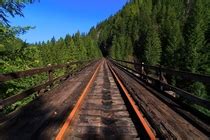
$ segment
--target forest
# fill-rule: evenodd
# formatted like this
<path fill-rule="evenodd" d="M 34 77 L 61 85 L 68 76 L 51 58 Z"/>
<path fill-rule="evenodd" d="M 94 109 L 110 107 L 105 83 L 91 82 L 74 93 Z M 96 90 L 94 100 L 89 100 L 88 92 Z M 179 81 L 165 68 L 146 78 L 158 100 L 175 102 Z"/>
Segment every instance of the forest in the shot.
<path fill-rule="evenodd" d="M 92 27 L 88 33 L 80 33 L 79 31 L 73 35 L 66 35 L 66 37 L 56 40 L 54 37 L 48 41 L 44 42 L 39 42 L 32 44 L 27 43 L 18 38 L 17 36 L 24 33 L 33 28 L 29 26 L 25 27 L 11 27 L 7 19 L 7 15 L 18 16 L 23 16 L 22 10 L 26 4 L 33 4 L 33 2 L 19 3 L 6 3 L 0 0 L 0 73 L 5 73 L 15 71 L 25 70 L 37 67 L 41 67 L 50 64 L 58 64 L 80 60 L 95 59 L 99 58 L 103 56 L 123 60 L 138 62 L 143 62 L 150 65 L 161 65 L 167 68 L 208 75 L 210 75 L 210 1 L 206 0 L 129 0 L 123 8 L 114 15 L 105 20 L 100 22 L 96 27 Z M 185 82 L 172 76 L 168 76 L 172 84 L 182 88 L 200 97 L 210 101 L 210 87 L 203 83 L 199 82 Z M 22 82 L 11 81 L 1 85 L 0 100 L 8 97 L 22 90 L 43 80 L 43 77 L 25 78 Z M 17 104 L 23 105 L 25 101 L 22 101 Z M 14 109 L 15 105 L 5 111 Z"/>
<path fill-rule="evenodd" d="M 100 33 L 98 40 L 98 44 L 105 56 L 108 55 L 116 59 L 138 62 L 143 62 L 150 65 L 161 65 L 167 68 L 169 68 L 189 72 L 210 75 L 210 1 L 206 0 L 130 0 L 119 12 L 99 24 L 95 29 L 90 31 L 90 33 Z M 166 79 L 170 79 L 170 84 L 180 87 L 204 99 L 210 100 L 210 85 L 205 84 L 200 82 L 184 81 L 169 75 Z"/>

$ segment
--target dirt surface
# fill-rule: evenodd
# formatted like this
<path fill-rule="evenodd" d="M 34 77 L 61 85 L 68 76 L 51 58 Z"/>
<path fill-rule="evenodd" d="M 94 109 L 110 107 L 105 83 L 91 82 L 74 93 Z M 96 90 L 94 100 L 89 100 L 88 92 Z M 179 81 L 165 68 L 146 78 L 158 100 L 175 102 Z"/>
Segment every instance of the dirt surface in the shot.
<path fill-rule="evenodd" d="M 124 101 L 118 88 L 106 63 L 106 62 L 100 67 L 99 72 L 93 85 L 90 92 L 88 93 L 82 106 L 80 111 L 73 122 L 68 129 L 65 135 L 65 140 L 83 139 L 87 140 L 98 139 L 138 139 L 138 133 L 134 124 L 131 118 Z"/>
<path fill-rule="evenodd" d="M 112 66 L 118 74 L 119 77 L 120 75 L 120 78 L 124 83 L 132 96 L 137 102 L 138 100 L 138 106 L 152 118 L 159 130 L 165 137 L 167 139 L 185 139 L 183 140 L 190 139 L 196 139 L 208 140 L 209 138 L 199 130 L 177 113 L 174 111 L 168 106 L 154 95 L 150 92 L 148 90 L 127 74 L 113 65 Z"/>
<path fill-rule="evenodd" d="M 49 93 L 44 94 L 35 100 L 31 103 L 24 107 L 18 115 L 7 124 L 9 125 L 4 125 L 0 127 L 0 140 L 16 140 L 39 139 L 54 139 L 65 119 L 66 115 L 70 112 L 78 98 L 80 94 L 93 74 L 93 73 L 100 61 L 85 68 L 79 72 L 75 75 L 67 79 L 64 83 L 48 92 Z"/>

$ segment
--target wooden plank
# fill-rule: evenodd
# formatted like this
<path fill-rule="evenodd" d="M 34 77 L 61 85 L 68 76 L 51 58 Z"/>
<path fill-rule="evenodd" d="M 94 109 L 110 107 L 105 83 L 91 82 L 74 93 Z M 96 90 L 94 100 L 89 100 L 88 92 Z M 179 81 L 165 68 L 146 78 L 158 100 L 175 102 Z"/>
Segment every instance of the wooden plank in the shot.
<path fill-rule="evenodd" d="M 117 65 L 123 68 L 129 69 L 130 70 L 136 73 L 137 73 L 143 77 L 153 81 L 158 82 L 163 86 L 166 88 L 168 88 L 173 91 L 177 94 L 183 97 L 193 103 L 204 107 L 208 109 L 209 111 L 210 109 L 210 102 L 204 99 L 198 97 L 188 92 L 181 89 L 168 84 L 162 82 L 156 79 L 146 75 L 140 73 L 128 67 L 122 65 L 118 63 Z"/>
<path fill-rule="evenodd" d="M 162 93 L 155 90 L 150 86 L 148 86 L 146 82 L 145 84 L 140 77 L 134 73 L 130 71 L 128 71 L 122 68 L 123 67 L 118 67 L 119 69 L 126 73 L 137 81 L 138 81 L 139 84 L 144 85 L 142 86 L 148 90 L 148 91 L 153 93 L 153 94 L 159 98 L 165 103 L 170 106 L 173 110 L 177 112 L 182 116 L 197 126 L 195 127 L 198 128 L 206 133 L 210 134 L 209 127 L 206 121 L 208 120 L 208 117 L 197 117 L 198 114 L 196 114 L 196 116 L 190 113 L 188 109 L 187 110 L 183 109 L 182 108 L 180 105 L 173 101 L 177 101 L 167 97 L 163 94 Z M 153 121 L 154 119 L 153 114 L 150 120 Z M 134 93 L 136 95 L 137 95 L 135 91 Z M 145 114 L 148 115 L 148 112 Z M 143 101 L 139 102 L 142 103 L 142 102 Z M 138 94 L 141 95 L 143 94 Z M 192 109 L 191 106 L 190 108 Z M 142 90 L 141 92 L 143 92 Z M 143 105 L 145 105 L 144 103 Z"/>
<path fill-rule="evenodd" d="M 154 66 L 143 64 L 135 63 L 127 61 L 118 60 L 112 59 L 116 62 L 121 62 L 134 65 L 143 66 L 143 67 L 148 69 L 152 69 L 156 71 L 157 71 L 161 70 L 159 71 L 164 72 L 167 74 L 171 75 L 171 74 L 175 76 L 180 76 L 186 79 L 188 79 L 202 82 L 206 83 L 210 83 L 210 76 L 206 75 L 199 74 L 193 73 L 182 71 L 175 70 L 162 67 L 163 66 Z"/>
<path fill-rule="evenodd" d="M 55 65 L 41 68 L 37 68 L 24 71 L 15 72 L 3 74 L 0 74 L 0 82 L 3 82 L 11 80 L 16 79 L 22 78 L 34 75 L 42 73 L 47 72 L 50 70 L 52 70 L 64 68 L 71 65 L 82 63 L 86 62 L 88 61 L 77 61 L 79 62 L 75 62 L 64 64 Z"/>
<path fill-rule="evenodd" d="M 162 83 L 161 81 L 161 85 L 162 85 L 167 88 L 169 88 L 177 94 L 187 99 L 191 102 L 198 105 L 202 106 L 208 109 L 209 111 L 210 109 L 210 102 L 204 99 L 198 97 L 188 92 L 181 89 L 168 84 Z"/>
<path fill-rule="evenodd" d="M 49 81 L 45 83 L 34 87 L 24 91 L 20 93 L 9 97 L 5 99 L 0 101 L 0 108 L 3 108 L 4 107 L 12 104 L 29 96 L 36 92 L 41 90 L 41 89 L 45 88 L 50 85 L 54 82 L 63 78 L 64 77 L 66 76 L 61 76 L 51 81 Z"/>
<path fill-rule="evenodd" d="M 45 72 L 53 71 L 53 70 L 62 68 L 67 67 L 71 65 L 77 64 L 81 64 L 85 62 L 89 62 L 88 63 L 89 66 L 92 62 L 93 63 L 97 61 L 89 61 L 90 60 L 86 61 L 80 61 L 64 64 L 57 65 L 45 67 L 44 68 L 40 68 L 24 71 L 22 71 L 14 73 L 4 74 L 0 74 L 0 82 L 8 81 L 9 80 L 21 78 L 34 75 L 37 74 Z M 56 81 L 62 80 L 65 77 L 69 76 L 69 74 L 66 74 L 64 75 L 54 79 L 51 79 L 54 77 L 50 77 L 49 81 L 44 84 L 39 85 L 24 91 L 18 94 L 14 95 L 2 100 L 0 100 L 0 108 L 2 108 L 4 107 L 12 104 L 27 97 L 31 95 L 35 92 L 39 91 L 44 88 L 45 88 L 50 85 L 51 85 Z"/>

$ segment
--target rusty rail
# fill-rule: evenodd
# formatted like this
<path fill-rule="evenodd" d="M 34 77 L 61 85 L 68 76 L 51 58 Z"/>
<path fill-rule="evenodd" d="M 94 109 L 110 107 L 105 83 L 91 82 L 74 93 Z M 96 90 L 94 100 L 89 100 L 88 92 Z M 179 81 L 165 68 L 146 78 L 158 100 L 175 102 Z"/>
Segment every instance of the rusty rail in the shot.
<path fill-rule="evenodd" d="M 38 85 L 22 92 L 18 94 L 16 94 L 0 101 L 0 108 L 4 108 L 6 106 L 13 104 L 18 101 L 23 99 L 31 95 L 36 92 L 38 92 L 45 88 L 49 86 L 52 86 L 54 82 L 68 77 L 70 73 L 69 71 L 69 67 L 73 65 L 83 64 L 96 62 L 94 61 L 76 61 L 78 62 L 73 62 L 64 64 L 52 65 L 48 65 L 47 67 L 39 68 L 32 69 L 24 71 L 15 72 L 3 74 L 0 74 L 0 84 L 10 80 L 18 79 L 28 77 L 35 75 L 37 75 L 43 73 L 47 73 L 48 75 L 48 80 L 46 83 Z M 55 78 L 53 76 L 53 72 L 58 69 L 62 69 L 65 68 L 65 74 L 59 77 Z"/>
<path fill-rule="evenodd" d="M 148 75 L 141 71 L 135 70 L 131 68 L 126 66 L 119 63 L 120 62 L 126 63 L 134 65 L 138 65 L 142 67 L 147 66 L 145 67 L 150 68 L 154 70 L 159 71 L 159 76 L 163 77 L 162 76 L 161 72 L 169 73 L 173 75 L 180 76 L 184 75 L 183 77 L 187 77 L 188 79 L 200 81 L 210 83 L 210 76 L 208 76 L 197 74 L 185 72 L 178 71 L 159 67 L 146 65 L 145 64 L 141 64 L 125 61 L 118 60 L 112 59 L 110 57 L 110 61 L 114 63 L 116 65 L 120 67 L 131 71 L 137 74 L 139 74 L 139 78 L 143 79 L 143 80 L 156 88 L 157 88 L 161 91 L 168 90 L 174 91 L 173 92 L 180 97 L 182 97 L 187 100 L 194 104 L 200 105 L 201 106 L 209 110 L 210 110 L 210 102 L 204 99 L 198 97 L 184 90 L 169 84 L 166 82 L 160 79 L 154 78 Z M 190 75 L 187 75 L 188 73 Z M 200 79 L 198 78 L 201 77 Z M 183 74 L 187 74 L 185 75 Z"/>

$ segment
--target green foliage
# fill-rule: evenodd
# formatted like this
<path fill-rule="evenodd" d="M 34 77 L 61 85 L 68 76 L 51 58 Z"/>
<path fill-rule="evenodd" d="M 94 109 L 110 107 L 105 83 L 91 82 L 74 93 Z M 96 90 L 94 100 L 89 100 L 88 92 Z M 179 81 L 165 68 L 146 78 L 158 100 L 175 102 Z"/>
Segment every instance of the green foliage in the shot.
<path fill-rule="evenodd" d="M 22 12 L 22 11 L 25 6 L 25 4 L 30 4 L 36 1 L 34 0 L 0 0 L 0 23 L 5 24 L 3 25 L 7 25 L 9 26 L 8 16 L 10 16 L 15 17 L 16 15 L 20 16 L 24 16 Z"/>
<path fill-rule="evenodd" d="M 66 35 L 66 37 L 57 40 L 53 37 L 50 41 L 32 44 L 26 44 L 15 36 L 23 33 L 32 27 L 9 27 L 7 17 L 9 15 L 15 16 L 16 15 L 23 16 L 22 9 L 26 3 L 20 2 L 4 3 L 0 0 L 0 73 L 30 69 L 36 67 L 45 66 L 49 64 L 57 64 L 81 60 L 94 59 L 101 57 L 99 46 L 102 51 L 104 56 L 110 55 L 114 58 L 124 60 L 132 61 L 137 60 L 144 63 L 154 65 L 160 64 L 170 68 L 174 68 L 186 71 L 206 74 L 210 74 L 210 13 L 210 0 L 169 0 L 130 0 L 118 13 L 97 25 L 97 27 L 92 27 L 88 34 L 82 34 L 79 32 L 73 35 Z M 185 82 L 181 79 L 168 75 L 167 77 L 174 86 L 180 87 L 202 98 L 210 100 L 210 90 L 209 86 L 202 83 L 190 81 Z M 16 81 L 11 81 L 3 85 L 0 97 L 5 98 L 42 81 L 46 78 L 46 75 L 41 75 L 43 76 L 26 79 L 19 83 Z M 194 106 L 203 112 L 210 113 L 200 107 Z M 63 71 L 57 71 L 56 75 L 63 74 Z"/>
<path fill-rule="evenodd" d="M 79 32 L 72 36 L 68 35 L 66 35 L 65 39 L 61 38 L 57 41 L 53 38 L 49 41 L 45 43 L 40 44 L 38 48 L 39 48 L 41 58 L 44 65 L 53 64 L 57 64 L 75 61 L 81 60 L 94 59 L 101 57 L 101 54 L 96 42 L 89 36 L 81 36 Z"/>
<path fill-rule="evenodd" d="M 200 97 L 204 99 L 208 99 L 208 98 L 205 85 L 203 85 L 203 84 L 199 82 L 196 82 L 192 84 L 189 88 L 192 94 L 193 92 L 195 95 Z"/>
<path fill-rule="evenodd" d="M 155 28 L 155 27 L 151 26 L 148 30 L 146 41 L 144 46 L 141 47 L 144 47 L 144 57 L 146 58 L 142 60 L 148 64 L 153 65 L 159 64 L 161 55 L 161 51 L 162 51 L 161 49 L 160 40 L 157 32 Z"/>
<path fill-rule="evenodd" d="M 16 72 L 16 71 L 32 69 L 32 68 L 48 66 L 46 65 L 51 64 L 62 64 L 68 62 L 83 60 L 92 60 L 101 57 L 101 53 L 99 48 L 97 47 L 97 43 L 89 36 L 81 36 L 79 32 L 73 36 L 67 35 L 64 40 L 63 37 L 56 41 L 54 37 L 49 41 L 41 43 L 28 44 L 16 38 L 12 39 L 9 41 L 4 43 L 4 45 L 0 46 L 0 73 Z M 48 78 L 46 74 L 43 74 L 30 77 L 6 82 L 1 85 L 0 99 L 3 99 L 18 93 L 29 88 L 47 81 L 47 77 Z M 34 99 L 34 94 L 28 98 L 20 101 L 12 105 L 5 108 L 2 113 L 7 113 L 19 107 L 24 105 Z M 63 70 L 59 70 L 54 73 L 55 78 L 56 77 L 63 75 L 65 71 Z M 78 68 L 75 66 L 76 70 Z"/>
<path fill-rule="evenodd" d="M 33 3 L 36 0 L 21 1 L 23 0 L 11 1 L 5 1 L 0 0 L 0 73 L 6 73 L 26 70 L 38 67 L 48 66 L 46 65 L 51 64 L 62 64 L 68 62 L 91 59 L 92 60 L 101 57 L 101 53 L 97 44 L 92 35 L 86 35 L 79 32 L 72 36 L 68 35 L 64 38 L 57 40 L 53 37 L 50 41 L 39 43 L 32 44 L 28 44 L 17 38 L 18 34 L 23 34 L 30 29 L 34 29 L 34 27 L 27 26 L 25 27 L 12 27 L 9 25 L 8 16 L 23 16 L 22 10 L 25 6 L 25 4 Z M 0 100 L 9 97 L 29 88 L 47 81 L 47 74 L 43 73 L 43 74 L 33 76 L 21 79 L 8 81 L 0 84 Z M 3 109 L 0 113 L 8 113 L 14 110 L 18 107 L 22 106 L 28 103 L 34 99 L 35 95 L 34 94 L 14 104 Z M 63 75 L 65 71 L 63 70 L 59 70 L 54 73 L 55 78 L 56 77 Z M 74 68 L 76 69 L 79 67 L 75 66 Z"/>
<path fill-rule="evenodd" d="M 160 64 L 169 68 L 204 74 L 210 74 L 210 7 L 209 9 L 210 1 L 206 0 L 169 0 L 130 0 L 120 11 L 103 22 L 102 22 L 93 30 L 98 43 L 105 55 L 109 55 L 117 59 L 142 62 L 152 65 Z M 180 87 L 202 98 L 209 99 L 210 95 L 210 89 L 208 83 L 207 84 L 190 81 L 185 81 L 167 74 L 167 79 L 175 86 Z"/>
<path fill-rule="evenodd" d="M 205 46 L 205 31 L 206 29 L 204 20 L 205 14 L 205 9 L 202 0 L 198 0 L 193 3 L 193 9 L 190 10 L 189 13 L 190 14 L 187 20 L 185 30 L 187 34 L 185 36 L 186 45 L 184 50 L 186 51 L 188 55 L 185 57 L 185 61 L 186 69 L 193 72 L 197 72 L 202 65 L 203 62 L 204 64 L 207 60 L 207 54 L 201 50 L 204 50 Z"/>

